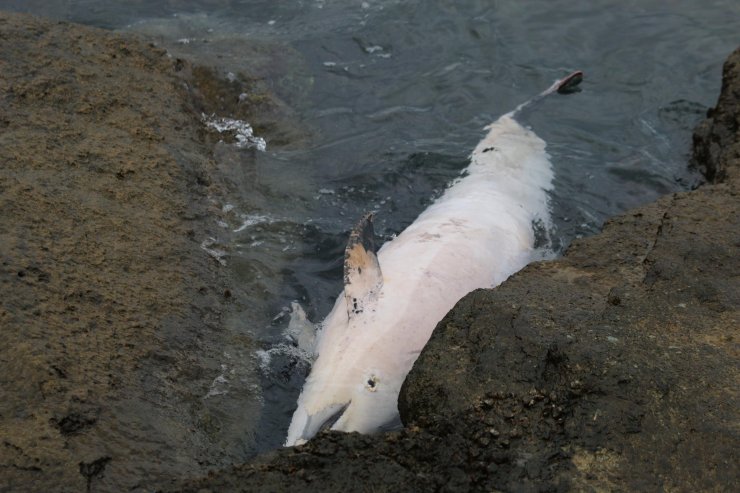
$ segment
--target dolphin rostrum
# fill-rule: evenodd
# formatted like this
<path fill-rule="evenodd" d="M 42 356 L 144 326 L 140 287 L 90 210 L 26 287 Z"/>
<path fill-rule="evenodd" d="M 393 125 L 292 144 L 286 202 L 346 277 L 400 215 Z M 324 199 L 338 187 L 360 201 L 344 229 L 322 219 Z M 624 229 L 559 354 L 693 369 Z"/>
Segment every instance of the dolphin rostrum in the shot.
<path fill-rule="evenodd" d="M 303 337 L 308 350 L 317 356 L 303 387 L 284 445 L 289 446 L 303 443 L 323 428 L 351 432 L 371 433 L 399 423 L 397 400 L 402 383 L 436 325 L 459 299 L 474 289 L 496 286 L 533 260 L 535 238 L 533 224 L 539 222 L 549 227 L 548 191 L 552 188 L 553 171 L 545 150 L 545 142 L 513 119 L 522 108 L 553 92 L 567 92 L 582 80 L 582 72 L 574 72 L 535 97 L 486 127 L 488 133 L 472 152 L 470 163 L 462 177 L 458 179 L 402 233 L 376 251 L 371 214 L 364 216 L 352 232 L 345 252 L 344 267 L 344 291 L 321 326 L 315 339 Z M 301 321 L 306 315 L 295 305 L 293 309 Z"/>

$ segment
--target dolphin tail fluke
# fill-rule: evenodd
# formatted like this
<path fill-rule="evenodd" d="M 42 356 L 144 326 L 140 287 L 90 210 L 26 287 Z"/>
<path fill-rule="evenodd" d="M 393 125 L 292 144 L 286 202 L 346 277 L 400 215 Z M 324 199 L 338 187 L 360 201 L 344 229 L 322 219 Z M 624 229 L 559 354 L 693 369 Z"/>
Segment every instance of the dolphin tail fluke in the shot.
<path fill-rule="evenodd" d="M 554 84 L 556 92 L 563 94 L 567 94 L 575 91 L 577 87 L 583 79 L 583 71 L 575 71 L 570 74 L 566 77 L 558 81 Z"/>
<path fill-rule="evenodd" d="M 557 80 L 547 89 L 533 98 L 521 104 L 511 112 L 510 111 L 509 116 L 515 116 L 523 109 L 551 94 L 556 92 L 560 94 L 568 94 L 576 91 L 578 86 L 583 79 L 583 71 L 574 71 L 565 77 Z"/>

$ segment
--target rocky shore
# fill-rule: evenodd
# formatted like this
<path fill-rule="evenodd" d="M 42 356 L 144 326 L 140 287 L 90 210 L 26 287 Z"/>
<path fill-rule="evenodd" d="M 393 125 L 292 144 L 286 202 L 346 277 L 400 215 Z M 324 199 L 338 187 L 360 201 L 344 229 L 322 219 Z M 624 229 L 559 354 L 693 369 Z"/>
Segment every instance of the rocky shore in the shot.
<path fill-rule="evenodd" d="M 467 296 L 441 321 L 404 385 L 399 403 L 405 428 L 399 432 L 370 436 L 326 432 L 303 446 L 271 452 L 250 463 L 235 466 L 225 433 L 214 424 L 214 412 L 202 398 L 218 371 L 218 357 L 228 337 L 221 323 L 232 302 L 230 280 L 200 246 L 210 236 L 209 195 L 221 186 L 199 112 L 222 110 L 228 84 L 149 43 L 99 30 L 12 14 L 0 14 L 0 329 L 0 491 L 518 491 L 621 490 L 730 491 L 739 482 L 738 313 L 740 298 L 740 49 L 725 62 L 721 99 L 694 135 L 694 165 L 703 171 L 708 182 L 695 191 L 675 194 L 607 222 L 601 234 L 574 242 L 561 260 L 534 263 L 495 290 L 479 290 Z M 250 433 L 259 411 L 256 398 L 253 409 L 244 409 L 244 433 Z"/>

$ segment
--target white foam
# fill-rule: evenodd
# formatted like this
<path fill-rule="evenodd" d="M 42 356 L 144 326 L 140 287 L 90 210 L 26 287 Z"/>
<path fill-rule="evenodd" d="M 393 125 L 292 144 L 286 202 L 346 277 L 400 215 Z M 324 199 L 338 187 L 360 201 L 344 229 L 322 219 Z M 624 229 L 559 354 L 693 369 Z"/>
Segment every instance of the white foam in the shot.
<path fill-rule="evenodd" d="M 255 351 L 255 355 L 259 361 L 259 366 L 262 371 L 265 372 L 269 371 L 269 367 L 271 360 L 271 354 L 269 351 L 260 349 L 260 350 Z"/>
<path fill-rule="evenodd" d="M 214 248 L 214 246 L 218 245 L 218 241 L 214 237 L 209 237 L 202 241 L 200 247 L 221 264 L 221 265 L 226 266 L 226 262 L 225 257 L 227 256 L 227 252 L 219 248 Z"/>
<path fill-rule="evenodd" d="M 309 353 L 292 344 L 286 343 L 280 343 L 267 349 L 256 350 L 254 354 L 258 361 L 258 365 L 262 373 L 266 375 L 272 374 L 271 364 L 274 356 L 287 356 L 297 361 L 299 365 L 309 365 L 312 359 Z"/>
<path fill-rule="evenodd" d="M 204 399 L 215 396 L 227 394 L 228 392 L 227 386 L 229 382 L 228 378 L 226 377 L 227 369 L 228 371 L 227 365 L 222 364 L 221 367 L 222 373 L 215 377 L 210 386 L 208 393 L 204 397 Z"/>
<path fill-rule="evenodd" d="M 237 142 L 235 143 L 236 147 L 243 148 L 255 148 L 260 151 L 266 151 L 266 142 L 263 138 L 255 136 L 252 128 L 250 124 L 241 120 L 210 115 L 202 114 L 202 120 L 207 127 L 215 130 L 220 133 L 229 132 L 234 132 L 234 136 Z"/>
<path fill-rule="evenodd" d="M 265 223 L 269 223 L 274 222 L 272 218 L 266 215 L 253 214 L 255 215 L 241 214 L 242 224 L 237 228 L 232 231 L 237 233 L 242 231 L 252 226 L 259 224 Z"/>

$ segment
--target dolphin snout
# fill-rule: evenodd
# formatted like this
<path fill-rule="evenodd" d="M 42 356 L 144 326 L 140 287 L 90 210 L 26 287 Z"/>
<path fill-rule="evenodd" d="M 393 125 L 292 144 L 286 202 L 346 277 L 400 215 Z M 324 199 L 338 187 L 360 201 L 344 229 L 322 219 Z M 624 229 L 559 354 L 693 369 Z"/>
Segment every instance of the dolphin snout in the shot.
<path fill-rule="evenodd" d="M 322 430 L 329 429 L 340 419 L 351 403 L 351 401 L 344 403 L 337 403 L 329 405 L 320 411 L 313 414 L 308 414 L 303 406 L 299 405 L 294 414 L 288 433 L 285 446 L 294 446 L 304 444 Z"/>

